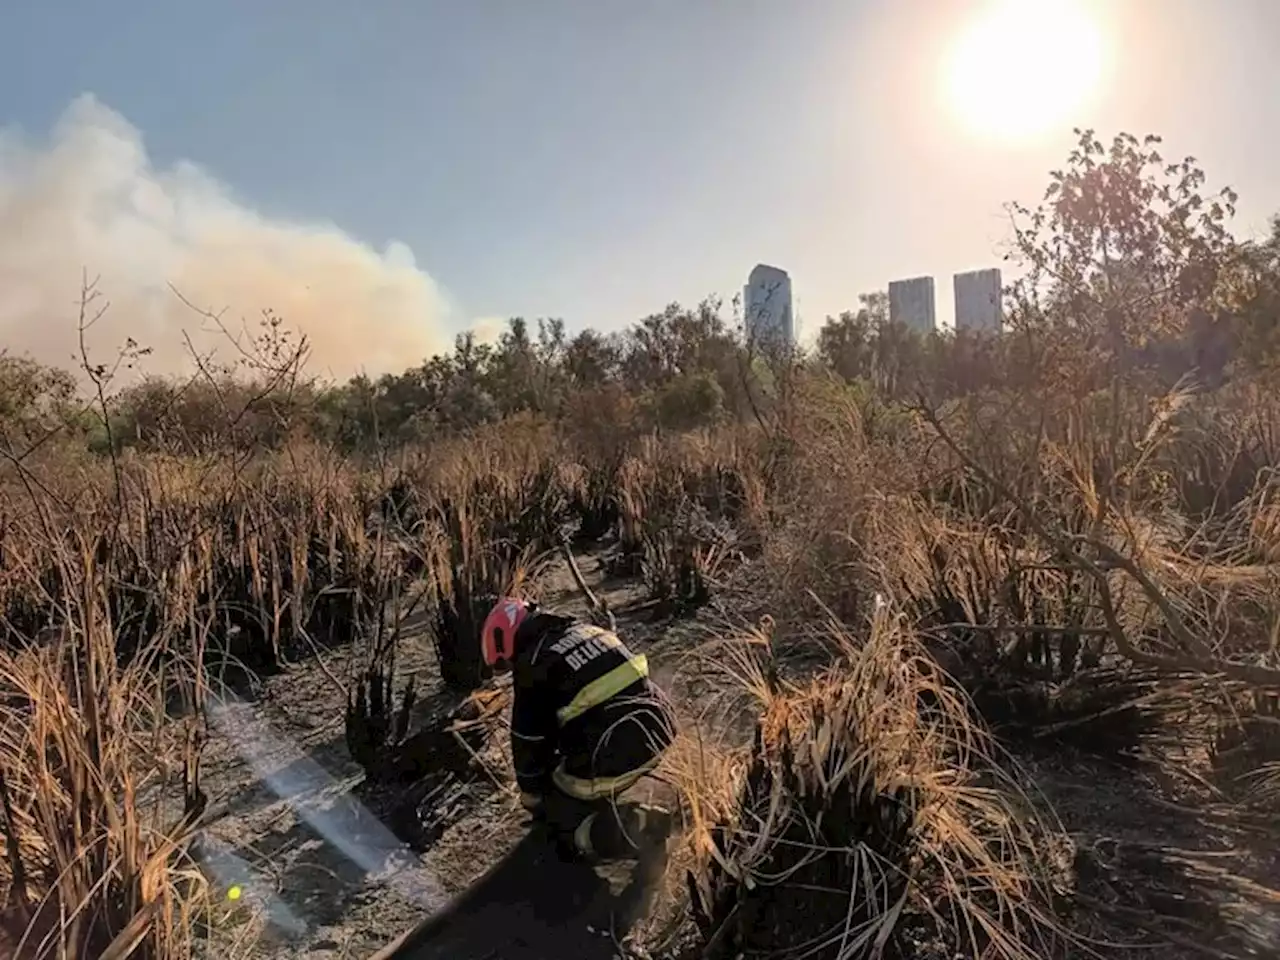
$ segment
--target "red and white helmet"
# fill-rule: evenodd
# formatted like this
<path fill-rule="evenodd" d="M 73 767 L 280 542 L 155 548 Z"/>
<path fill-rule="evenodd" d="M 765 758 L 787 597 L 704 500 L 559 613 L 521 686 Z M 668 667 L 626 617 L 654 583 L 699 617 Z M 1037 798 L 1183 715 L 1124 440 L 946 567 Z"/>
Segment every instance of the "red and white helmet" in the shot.
<path fill-rule="evenodd" d="M 529 613 L 529 603 L 513 598 L 501 598 L 484 620 L 481 637 L 483 656 L 486 664 L 491 667 L 501 661 L 509 661 L 513 659 L 515 651 L 515 634 Z"/>

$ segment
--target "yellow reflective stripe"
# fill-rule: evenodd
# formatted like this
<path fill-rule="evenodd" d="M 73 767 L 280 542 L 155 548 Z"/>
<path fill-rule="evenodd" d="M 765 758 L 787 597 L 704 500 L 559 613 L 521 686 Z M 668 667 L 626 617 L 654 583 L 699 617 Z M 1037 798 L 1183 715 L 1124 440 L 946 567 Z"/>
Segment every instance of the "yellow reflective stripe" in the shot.
<path fill-rule="evenodd" d="M 625 791 L 658 766 L 663 757 L 659 756 L 648 761 L 637 769 L 614 777 L 604 778 L 586 779 L 573 776 L 567 773 L 563 762 L 555 768 L 552 774 L 553 783 L 563 792 L 578 800 L 595 800 L 616 795 Z"/>
<path fill-rule="evenodd" d="M 639 680 L 648 677 L 647 657 L 643 654 L 634 657 L 584 686 L 568 705 L 557 711 L 558 722 L 563 725 L 592 708 L 607 701 Z"/>

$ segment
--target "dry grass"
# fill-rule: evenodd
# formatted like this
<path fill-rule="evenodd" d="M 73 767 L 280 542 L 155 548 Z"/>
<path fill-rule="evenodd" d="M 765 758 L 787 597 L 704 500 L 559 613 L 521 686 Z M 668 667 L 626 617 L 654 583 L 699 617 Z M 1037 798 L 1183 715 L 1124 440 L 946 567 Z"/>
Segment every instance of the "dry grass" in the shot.
<path fill-rule="evenodd" d="M 876 615 L 864 639 L 831 621 L 825 640 L 840 653 L 832 666 L 804 684 L 775 680 L 767 662 L 765 637 L 748 637 L 730 670 L 760 703 L 755 743 L 709 765 L 686 767 L 684 784 L 692 815 L 691 843 L 696 853 L 696 903 L 704 935 L 718 955 L 776 950 L 793 957 L 869 956 L 888 948 L 910 952 L 912 936 L 937 940 L 966 955 L 1029 958 L 1046 956 L 1058 926 L 1050 909 L 1054 880 L 1063 881 L 1059 832 L 1041 820 L 988 734 L 975 723 L 966 702 L 925 653 L 905 622 L 886 608 Z"/>
<path fill-rule="evenodd" d="M 599 543 L 611 572 L 641 577 L 659 615 L 686 615 L 713 604 L 741 622 L 768 612 L 777 623 L 748 640 L 722 639 L 693 658 L 720 671 L 669 761 L 690 819 L 684 864 L 698 877 L 706 938 L 749 951 L 784 945 L 803 955 L 852 955 L 911 940 L 999 957 L 1046 956 L 1064 921 L 1053 917 L 1062 831 L 1029 799 L 1002 748 L 1029 744 L 1188 771 L 1219 807 L 1256 814 L 1275 810 L 1280 788 L 1275 692 L 1280 685 L 1278 402 L 1258 386 L 1073 402 L 995 396 L 926 409 L 870 409 L 825 375 L 799 379 L 786 417 L 771 423 L 596 448 L 532 420 L 367 464 L 301 444 L 253 457 L 84 459 L 61 449 L 8 468 L 0 530 L 0 694 L 5 708 L 0 768 L 8 794 L 0 885 L 32 901 L 7 913 L 7 929 L 22 921 L 51 956 L 90 957 L 141 919 L 144 955 L 187 957 L 203 888 L 181 850 L 189 828 L 166 823 L 157 799 L 188 770 L 187 799 L 197 807 L 200 739 L 164 714 L 178 705 L 195 731 L 207 675 L 278 671 L 350 639 L 367 646 L 360 677 L 331 676 L 336 714 L 349 703 L 368 767 L 405 738 L 394 704 L 399 623 L 414 604 L 427 605 L 444 677 L 467 690 L 483 681 L 473 638 L 490 597 L 522 586 L 567 531 Z M 797 650 L 822 672 L 799 679 L 787 657 Z"/>
<path fill-rule="evenodd" d="M 195 778 L 199 731 L 195 726 L 166 719 L 164 681 L 187 668 L 176 663 L 157 670 L 161 650 L 155 645 L 142 649 L 124 669 L 116 668 L 116 646 L 104 580 L 89 543 L 81 543 L 79 555 L 63 554 L 61 572 L 70 589 L 61 642 L 16 646 L 0 653 L 0 689 L 6 696 L 0 719 L 0 832 L 6 869 L 0 872 L 8 905 L 0 931 L 14 957 L 166 957 L 187 955 L 205 900 L 205 883 L 184 852 L 205 800 Z M 154 799 L 176 780 L 186 788 L 186 812 L 168 813 Z"/>

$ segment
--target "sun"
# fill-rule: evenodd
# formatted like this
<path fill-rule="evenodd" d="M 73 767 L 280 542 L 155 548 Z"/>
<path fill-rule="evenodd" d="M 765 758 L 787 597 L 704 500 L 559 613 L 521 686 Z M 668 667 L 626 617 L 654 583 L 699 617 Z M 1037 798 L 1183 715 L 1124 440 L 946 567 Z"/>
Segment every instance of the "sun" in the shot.
<path fill-rule="evenodd" d="M 956 118 L 976 134 L 1000 140 L 1025 140 L 1054 129 L 1088 122 L 1079 114 L 1098 93 L 1104 57 L 1102 29 L 1080 0 L 992 0 L 957 38 L 944 67 L 944 91 Z"/>

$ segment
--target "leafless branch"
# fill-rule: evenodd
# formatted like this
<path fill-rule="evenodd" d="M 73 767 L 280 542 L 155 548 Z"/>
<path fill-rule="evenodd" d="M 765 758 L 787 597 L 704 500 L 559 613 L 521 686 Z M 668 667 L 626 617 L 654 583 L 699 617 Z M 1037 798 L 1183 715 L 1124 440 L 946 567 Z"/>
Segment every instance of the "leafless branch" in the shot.
<path fill-rule="evenodd" d="M 617 631 L 616 621 L 606 602 L 595 594 L 587 584 L 577 564 L 570 543 L 566 537 L 562 541 L 563 553 L 576 586 L 583 595 L 594 618 L 611 631 Z"/>

